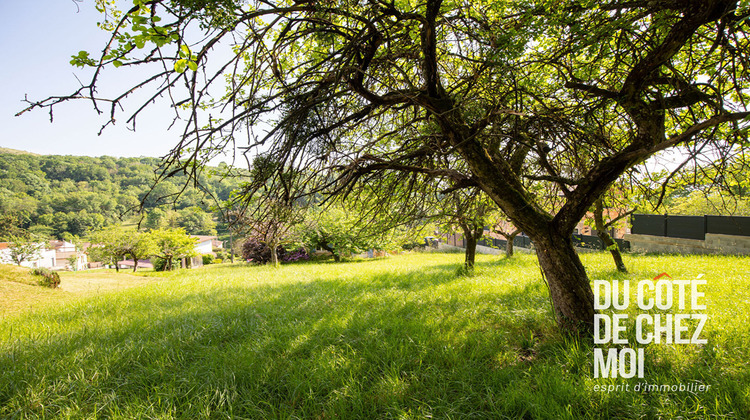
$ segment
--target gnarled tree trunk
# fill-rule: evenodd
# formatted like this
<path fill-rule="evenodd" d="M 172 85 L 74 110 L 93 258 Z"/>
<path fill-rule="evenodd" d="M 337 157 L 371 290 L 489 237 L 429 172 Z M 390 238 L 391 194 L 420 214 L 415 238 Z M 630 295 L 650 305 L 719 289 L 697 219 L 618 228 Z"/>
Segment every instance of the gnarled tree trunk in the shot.
<path fill-rule="evenodd" d="M 337 253 L 335 249 L 331 247 L 326 243 L 322 244 L 321 243 L 321 248 L 331 253 L 333 256 L 335 262 L 340 262 L 341 260 L 341 256 Z"/>
<path fill-rule="evenodd" d="M 137 270 L 138 264 L 139 259 L 135 257 L 137 256 L 131 254 L 131 256 L 133 259 L 134 262 L 133 269 L 134 274 Z"/>
<path fill-rule="evenodd" d="M 521 231 L 520 229 L 517 229 L 512 232 L 508 233 L 501 231 L 499 232 L 502 236 L 506 238 L 506 256 L 511 258 L 514 254 L 514 240 Z"/>
<path fill-rule="evenodd" d="M 575 251 L 571 237 L 563 235 L 551 231 L 546 234 L 530 236 L 534 244 L 540 265 L 548 286 L 557 322 L 563 330 L 574 333 L 593 332 L 594 304 L 594 297 L 584 267 Z"/>
<path fill-rule="evenodd" d="M 461 227 L 464 233 L 465 245 L 465 262 L 464 267 L 467 269 L 472 269 L 475 264 L 475 260 L 477 244 L 483 233 L 483 227 L 479 226 L 471 226 L 467 224 L 460 224 Z"/>

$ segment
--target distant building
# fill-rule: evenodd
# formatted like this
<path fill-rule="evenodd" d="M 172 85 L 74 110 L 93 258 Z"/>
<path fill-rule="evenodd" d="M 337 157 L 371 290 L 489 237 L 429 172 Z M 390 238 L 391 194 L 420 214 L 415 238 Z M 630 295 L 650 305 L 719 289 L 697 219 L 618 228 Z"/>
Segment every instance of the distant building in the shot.
<path fill-rule="evenodd" d="M 20 266 L 31 268 L 46 268 L 56 270 L 63 270 L 67 269 L 78 270 L 83 270 L 88 268 L 88 264 L 87 255 L 80 251 L 76 250 L 76 245 L 72 243 L 64 241 L 50 241 L 46 243 L 40 242 L 37 244 L 40 249 L 38 256 L 30 260 L 22 262 Z M 10 243 L 2 242 L 0 245 L 0 259 L 3 263 L 14 264 L 10 258 Z M 75 263 L 71 265 L 70 257 L 75 257 Z"/>
<path fill-rule="evenodd" d="M 218 240 L 217 236 L 197 235 L 192 235 L 190 236 L 196 239 L 195 251 L 199 254 L 214 254 L 213 251 L 214 248 L 223 248 L 222 242 Z"/>
<path fill-rule="evenodd" d="M 29 268 L 46 268 L 53 269 L 56 264 L 56 253 L 54 249 L 47 249 L 47 246 L 41 242 L 37 244 L 40 250 L 39 254 L 35 258 L 22 262 L 21 266 Z M 8 264 L 15 264 L 11 259 L 10 243 L 4 242 L 0 242 L 0 262 Z"/>
<path fill-rule="evenodd" d="M 132 269 L 135 263 L 131 258 L 127 260 L 123 260 L 117 262 L 119 269 Z M 138 269 L 153 269 L 154 266 L 150 259 L 146 259 L 142 260 L 138 260 Z"/>
<path fill-rule="evenodd" d="M 77 249 L 75 244 L 65 241 L 54 240 L 49 242 L 49 247 L 55 251 L 55 264 L 53 269 L 58 270 L 68 269 L 77 271 L 84 270 L 89 268 L 88 263 L 87 254 Z M 75 257 L 75 263 L 71 266 L 71 257 Z M 82 248 L 87 248 L 89 244 L 84 244 Z"/>

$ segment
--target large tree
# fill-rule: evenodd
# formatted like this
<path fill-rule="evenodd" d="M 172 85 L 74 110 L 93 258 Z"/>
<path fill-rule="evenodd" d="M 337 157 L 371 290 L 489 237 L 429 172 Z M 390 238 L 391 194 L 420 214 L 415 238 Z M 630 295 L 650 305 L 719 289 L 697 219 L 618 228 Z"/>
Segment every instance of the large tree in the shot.
<path fill-rule="evenodd" d="M 90 98 L 98 111 L 107 103 L 110 123 L 135 89 L 148 90 L 149 100 L 132 108 L 131 124 L 154 98 L 171 97 L 175 110 L 186 109 L 184 136 L 166 163 L 196 173 L 199 161 L 234 143 L 238 135 L 249 133 L 250 148 L 283 165 L 309 169 L 325 182 L 314 189 L 327 193 L 348 193 L 358 185 L 375 183 L 394 170 L 448 179 L 456 187 L 475 186 L 483 190 L 534 243 L 541 267 L 548 282 L 558 324 L 569 332 L 593 329 L 593 294 L 584 268 L 574 250 L 570 234 L 597 198 L 623 173 L 654 154 L 673 147 L 715 142 L 719 151 L 738 147 L 747 119 L 748 10 L 731 0 L 583 1 L 489 1 L 455 2 L 351 1 L 253 1 L 135 0 L 134 6 L 104 25 L 114 33 L 100 58 L 81 52 L 72 62 L 97 68 L 92 81 L 72 95 L 30 103 L 30 108 L 51 106 L 71 98 Z M 153 70 L 142 82 L 105 102 L 96 93 L 103 68 L 143 66 Z M 529 189 L 529 180 L 543 182 L 565 199 L 563 205 L 547 212 Z M 215 85 L 225 86 L 223 97 Z"/>

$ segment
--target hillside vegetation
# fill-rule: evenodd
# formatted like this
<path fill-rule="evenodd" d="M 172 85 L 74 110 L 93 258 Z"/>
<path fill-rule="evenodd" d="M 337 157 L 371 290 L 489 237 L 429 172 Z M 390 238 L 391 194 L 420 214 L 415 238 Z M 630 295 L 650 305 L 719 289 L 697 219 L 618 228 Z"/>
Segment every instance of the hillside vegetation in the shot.
<path fill-rule="evenodd" d="M 66 156 L 46 156 L 0 151 L 0 242 L 8 235 L 19 232 L 31 232 L 43 237 L 62 238 L 67 235 L 85 236 L 108 225 L 122 222 L 134 217 L 147 217 L 144 221 L 156 228 L 171 225 L 182 227 L 192 234 L 216 234 L 216 223 L 212 221 L 211 207 L 216 201 L 226 200 L 241 182 L 234 176 L 224 177 L 225 174 L 239 174 L 224 165 L 206 170 L 199 180 L 204 189 L 198 189 L 190 185 L 183 191 L 188 181 L 184 174 L 165 179 L 153 187 L 160 160 L 155 158 L 129 158 Z M 142 202 L 144 213 L 137 214 Z"/>
<path fill-rule="evenodd" d="M 706 346 L 647 346 L 646 380 L 659 384 L 698 383 L 712 385 L 707 392 L 596 392 L 593 385 L 636 384 L 638 380 L 592 379 L 592 344 L 558 336 L 538 266 L 531 255 L 508 259 L 479 255 L 475 276 L 460 275 L 461 254 L 418 254 L 370 261 L 292 264 L 276 269 L 265 266 L 216 266 L 172 273 L 148 273 L 159 282 L 35 310 L 0 320 L 0 418 L 62 418 L 308 418 L 439 418 L 630 419 L 634 418 L 741 419 L 750 415 L 750 376 L 745 353 L 750 344 L 750 276 L 748 258 L 626 256 L 632 275 L 613 273 L 608 254 L 587 254 L 582 257 L 592 279 L 644 279 L 666 271 L 675 278 L 694 278 L 703 273 L 708 283 L 706 296 L 709 318 Z"/>

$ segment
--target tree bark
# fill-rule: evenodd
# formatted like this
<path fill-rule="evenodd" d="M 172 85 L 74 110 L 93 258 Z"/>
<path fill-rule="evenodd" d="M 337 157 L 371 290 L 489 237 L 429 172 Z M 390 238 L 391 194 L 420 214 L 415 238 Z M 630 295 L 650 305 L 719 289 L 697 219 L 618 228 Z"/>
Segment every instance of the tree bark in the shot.
<path fill-rule="evenodd" d="M 562 235 L 551 230 L 544 234 L 530 236 L 534 244 L 542 271 L 548 285 L 557 323 L 563 331 L 575 334 L 593 334 L 594 304 L 594 297 L 584 268 L 575 250 L 570 235 Z"/>
<path fill-rule="evenodd" d="M 341 260 L 341 256 L 332 248 L 326 243 L 321 243 L 321 248 L 329 252 L 333 255 L 335 263 L 336 262 L 340 262 Z"/>
<path fill-rule="evenodd" d="M 277 238 L 273 237 L 270 241 L 269 245 L 271 253 L 270 258 L 271 258 L 271 262 L 274 267 L 279 267 L 279 263 L 277 251 L 278 246 L 278 242 Z"/>
<path fill-rule="evenodd" d="M 230 239 L 229 243 L 230 245 L 229 249 L 230 253 L 230 257 L 231 263 L 235 263 L 234 248 L 233 234 L 231 230 L 230 231 Z"/>
<path fill-rule="evenodd" d="M 500 232 L 506 239 L 506 256 L 511 258 L 514 254 L 514 240 L 521 231 L 519 228 L 510 233 Z"/>
<path fill-rule="evenodd" d="M 483 233 L 483 228 L 474 226 L 473 228 L 466 224 L 460 224 L 461 227 L 464 233 L 465 242 L 465 262 L 464 267 L 467 269 L 474 269 L 477 244 Z"/>
<path fill-rule="evenodd" d="M 610 252 L 613 258 L 616 267 L 619 272 L 627 273 L 627 269 L 625 265 L 619 248 L 616 243 L 606 230 L 608 226 L 604 223 L 604 219 L 603 215 L 604 211 L 603 201 L 601 197 L 595 201 L 595 209 L 594 213 L 595 225 L 597 232 L 597 236 L 601 239 L 605 246 Z"/>

